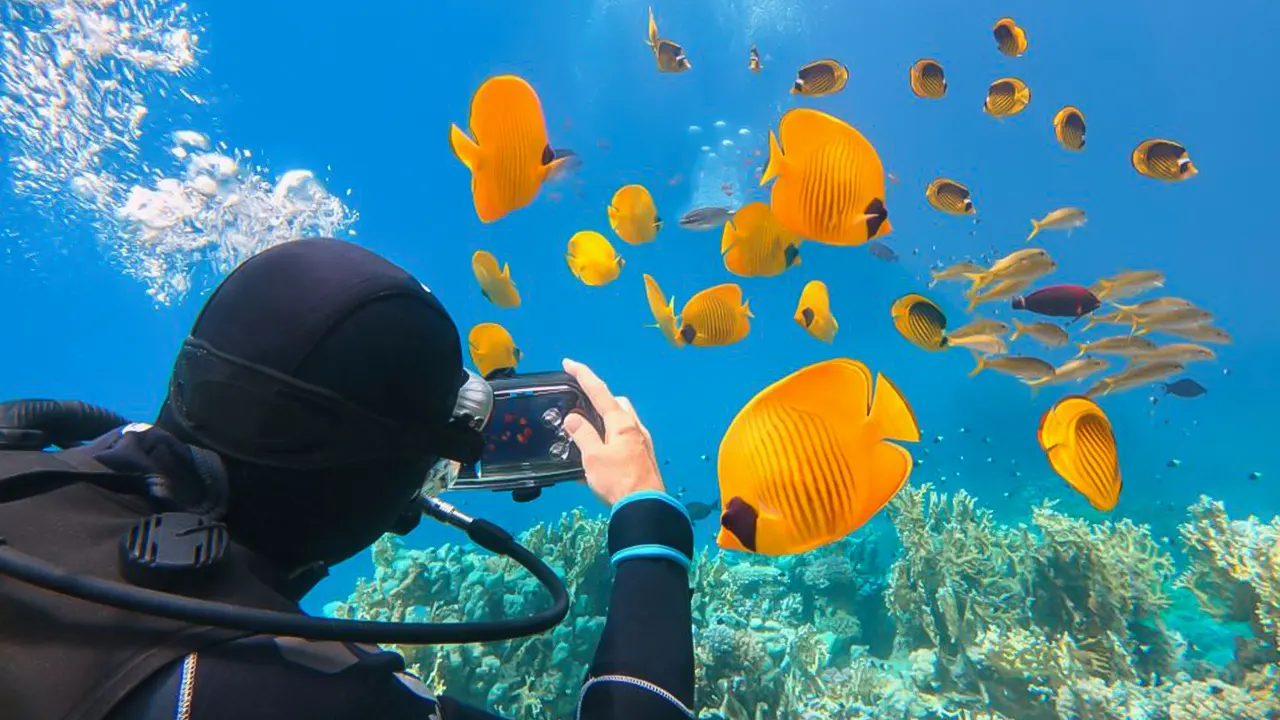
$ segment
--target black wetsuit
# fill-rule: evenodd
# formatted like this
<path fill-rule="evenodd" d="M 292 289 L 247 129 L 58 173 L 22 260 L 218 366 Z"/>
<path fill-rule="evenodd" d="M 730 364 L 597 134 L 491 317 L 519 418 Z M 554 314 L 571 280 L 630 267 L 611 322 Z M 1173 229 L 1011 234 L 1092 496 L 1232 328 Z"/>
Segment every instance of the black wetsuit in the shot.
<path fill-rule="evenodd" d="M 170 665 L 133 690 L 108 716 L 108 720 L 168 720 L 179 717 L 184 702 L 189 704 L 191 720 L 343 719 L 400 720 L 490 720 L 499 717 L 444 696 L 436 699 L 418 679 L 406 673 L 401 656 L 372 647 L 257 636 L 206 649 Z M 610 551 L 617 569 L 605 629 L 581 693 L 579 717 L 585 720 L 680 720 L 693 717 L 694 669 L 687 557 L 692 553 L 692 534 L 686 512 L 670 497 L 651 494 L 617 506 L 610 520 Z M 158 465 L 156 472 L 183 472 L 171 463 L 177 452 L 126 459 L 132 465 Z"/>

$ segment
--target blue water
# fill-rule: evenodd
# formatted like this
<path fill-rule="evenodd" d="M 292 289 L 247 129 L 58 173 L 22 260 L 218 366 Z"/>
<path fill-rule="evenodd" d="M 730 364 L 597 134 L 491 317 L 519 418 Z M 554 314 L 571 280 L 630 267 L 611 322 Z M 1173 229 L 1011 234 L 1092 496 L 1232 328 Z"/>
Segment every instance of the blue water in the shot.
<path fill-rule="evenodd" d="M 1050 470 L 1034 439 L 1038 420 L 1063 388 L 1031 396 L 1018 382 L 989 372 L 970 380 L 968 353 L 923 353 L 894 332 L 887 308 L 901 294 L 920 290 L 931 262 L 1020 247 L 1032 219 L 1064 204 L 1084 207 L 1091 218 L 1083 229 L 1039 236 L 1060 266 L 1046 281 L 1083 283 L 1126 269 L 1163 269 L 1167 292 L 1209 308 L 1236 339 L 1214 361 L 1188 367 L 1210 394 L 1190 402 L 1169 398 L 1153 408 L 1144 389 L 1102 399 L 1119 441 L 1126 488 L 1113 516 L 1131 517 L 1168 536 L 1200 492 L 1224 500 L 1233 515 L 1280 512 L 1280 447 L 1274 443 L 1280 327 L 1272 320 L 1273 279 L 1280 256 L 1271 242 L 1270 131 L 1280 94 L 1252 69 L 1267 66 L 1280 7 L 1263 3 L 1133 3 L 729 2 L 669 2 L 656 6 L 661 33 L 683 44 L 694 66 L 687 75 L 659 75 L 644 43 L 645 3 L 361 3 L 220 1 L 191 3 L 202 17 L 200 71 L 175 83 L 209 99 L 202 107 L 154 94 L 141 143 L 143 158 L 163 161 L 164 133 L 193 123 L 283 170 L 325 167 L 324 184 L 359 212 L 356 240 L 406 267 L 440 295 L 464 334 L 475 322 L 500 321 L 524 351 L 522 370 L 554 369 L 566 355 L 587 363 L 634 404 L 652 432 L 669 486 L 696 500 L 716 497 L 715 447 L 733 415 L 759 388 L 804 365 L 837 355 L 856 358 L 890 377 L 910 399 L 930 453 L 912 479 L 967 489 L 1005 518 L 1018 519 L 1043 497 L 1059 497 L 1067 510 L 1099 518 Z M 704 142 L 729 136 L 749 161 L 783 110 L 803 104 L 852 122 L 874 143 L 899 184 L 888 186 L 899 265 L 881 263 L 862 250 L 805 244 L 801 266 L 777 278 L 739 279 L 756 317 L 748 339 L 730 348 L 674 348 L 651 328 L 640 275 L 652 273 L 679 305 L 698 289 L 731 280 L 718 258 L 718 233 L 689 233 L 673 223 L 690 205 Z M 140 282 L 123 274 L 99 232 L 67 223 L 5 189 L 0 294 L 8 324 L 0 371 L 0 396 L 82 397 L 144 420 L 155 416 L 172 358 L 205 296 L 199 289 L 169 306 L 152 302 Z M 553 146 L 573 148 L 584 158 L 579 198 L 570 184 L 548 188 L 535 204 L 487 227 L 472 213 L 468 176 L 445 142 L 450 121 L 465 126 L 470 95 L 485 78 L 503 72 L 524 75 L 540 93 Z M 651 245 L 617 247 L 628 263 L 619 280 L 603 288 L 586 288 L 570 274 L 562 256 L 567 238 L 580 229 L 609 230 L 604 207 L 618 186 L 645 183 L 669 224 Z M 582 487 L 560 487 L 527 506 L 494 495 L 462 498 L 463 507 L 517 530 L 593 499 Z M 1170 137 L 1186 145 L 1201 174 L 1187 183 L 1167 184 L 1138 176 L 1129 166 L 1129 150 L 1149 137 Z M 791 319 L 801 287 L 812 278 L 827 282 L 841 330 L 831 347 L 811 339 Z M 468 261 L 478 248 L 510 263 L 525 304 L 501 311 L 480 297 Z M 834 97 L 799 101 L 787 93 L 797 66 L 820 57 L 834 57 L 850 67 L 849 88 Z M 987 84 L 1004 74 L 1022 77 L 1032 88 L 1031 106 L 1017 117 L 995 120 L 980 111 Z M 938 175 L 969 185 L 982 222 L 942 216 L 925 204 L 923 188 Z M 1049 120 L 1064 103 L 1079 106 L 1089 119 L 1087 151 L 1069 154 L 1055 143 Z M 951 87 L 942 101 L 917 100 L 907 85 L 907 68 L 922 56 L 942 61 Z M 371 566 L 363 555 L 342 566 L 306 600 L 312 611 L 346 592 Z M 1030 51 L 1016 60 L 996 53 L 989 27 L 1010 12 L 1029 33 Z M 926 291 L 960 325 L 964 308 L 957 285 Z M 734 203 L 766 198 L 748 179 L 755 166 L 743 168 Z M 766 60 L 763 74 L 747 73 L 747 50 L 754 40 Z M 410 543 L 455 540 L 446 530 L 424 526 Z"/>

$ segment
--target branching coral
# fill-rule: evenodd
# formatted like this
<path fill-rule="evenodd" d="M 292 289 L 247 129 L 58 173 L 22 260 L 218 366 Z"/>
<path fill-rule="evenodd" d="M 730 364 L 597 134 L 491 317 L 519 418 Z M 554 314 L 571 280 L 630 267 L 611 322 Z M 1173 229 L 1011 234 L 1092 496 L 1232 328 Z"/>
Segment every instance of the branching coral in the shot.
<path fill-rule="evenodd" d="M 1258 665 L 1280 661 L 1280 516 L 1266 524 L 1252 516 L 1242 521 L 1231 521 L 1222 503 L 1203 496 L 1188 510 L 1192 518 L 1178 528 L 1189 564 L 1176 583 L 1193 593 L 1206 612 L 1220 619 L 1251 623 L 1255 641 L 1237 646 L 1237 663 L 1245 670 Z"/>
<path fill-rule="evenodd" d="M 780 559 L 703 550 L 691 570 L 698 718 L 713 720 L 1280 720 L 1280 659 L 1273 654 L 1280 626 L 1280 520 L 1230 522 L 1220 504 L 1202 498 L 1181 531 L 1191 565 L 1178 580 L 1217 618 L 1250 622 L 1255 638 L 1230 685 L 1209 676 L 1215 669 L 1184 659 L 1182 637 L 1165 626 L 1174 565 L 1146 528 L 1127 521 L 1093 523 L 1059 513 L 1049 503 L 1035 509 L 1028 525 L 1004 526 L 963 491 L 949 497 L 926 485 L 901 491 L 888 510 L 901 546 L 884 580 L 878 542 L 869 529 L 810 553 Z M 609 592 L 604 523 L 577 511 L 523 533 L 522 542 L 557 567 L 569 586 L 573 608 L 565 624 L 539 637 L 488 645 L 398 648 L 432 687 L 521 720 L 572 716 L 576 693 L 601 631 Z M 389 537 L 374 545 L 376 576 L 360 583 L 346 603 L 334 603 L 327 611 L 341 617 L 448 621 L 527 613 L 547 602 L 538 586 L 509 562 L 456 546 L 414 551 Z"/>

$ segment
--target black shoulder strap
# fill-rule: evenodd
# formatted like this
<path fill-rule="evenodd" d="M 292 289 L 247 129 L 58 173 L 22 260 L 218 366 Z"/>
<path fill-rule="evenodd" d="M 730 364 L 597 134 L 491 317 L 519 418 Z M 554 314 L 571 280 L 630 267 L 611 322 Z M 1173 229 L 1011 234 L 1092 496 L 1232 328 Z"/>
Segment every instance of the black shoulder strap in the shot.
<path fill-rule="evenodd" d="M 14 450 L 0 451 L 0 503 L 12 502 L 81 482 L 91 482 L 114 491 L 142 495 L 148 494 L 148 479 L 142 476 L 120 473 L 104 466 L 87 454 L 76 450 L 52 453 L 35 450 Z"/>

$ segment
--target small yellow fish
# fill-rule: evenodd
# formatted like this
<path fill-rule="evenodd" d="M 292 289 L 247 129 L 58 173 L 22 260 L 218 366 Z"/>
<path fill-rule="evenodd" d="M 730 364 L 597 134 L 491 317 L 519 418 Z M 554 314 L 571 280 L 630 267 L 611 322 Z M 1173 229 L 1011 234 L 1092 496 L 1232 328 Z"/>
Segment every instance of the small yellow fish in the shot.
<path fill-rule="evenodd" d="M 998 336 L 991 334 L 979 334 L 957 338 L 949 335 L 949 346 L 966 348 L 973 352 L 988 355 L 1000 355 L 1009 352 L 1006 342 Z"/>
<path fill-rule="evenodd" d="M 733 283 L 726 283 L 700 291 L 688 300 L 681 311 L 679 333 L 686 344 L 697 346 L 721 346 L 736 343 L 745 338 L 750 329 L 750 320 L 753 316 L 748 303 L 743 300 L 741 287 Z"/>
<path fill-rule="evenodd" d="M 522 78 L 510 74 L 487 79 L 474 94 L 470 108 L 469 127 L 474 140 L 455 125 L 450 126 L 450 145 L 453 152 L 472 174 L 471 186 L 475 210 L 482 223 L 490 223 L 530 204 L 549 175 L 571 160 L 567 157 L 557 158 L 549 144 L 541 103 L 534 89 Z"/>
<path fill-rule="evenodd" d="M 821 243 L 842 246 L 857 246 L 892 232 L 885 203 L 885 171 L 876 150 L 866 138 L 853 127 L 833 116 L 807 108 L 789 110 L 781 119 L 777 135 L 771 132 L 769 159 L 760 181 L 761 186 L 777 178 L 771 189 L 770 209 L 782 225 L 801 237 Z"/>
<path fill-rule="evenodd" d="M 480 323 L 472 328 L 468 336 L 468 346 L 472 362 L 482 376 L 487 376 L 498 370 L 515 370 L 522 356 L 522 352 L 515 344 L 511 335 L 504 327 L 496 323 Z"/>
<path fill-rule="evenodd" d="M 1077 396 L 1070 396 L 1060 400 L 1042 417 L 1037 433 L 1039 443 L 1056 473 L 1085 498 L 1096 510 L 1110 512 L 1117 504 L 1122 486 L 1117 447 L 1111 424 L 1105 413 L 1090 399 Z"/>
<path fill-rule="evenodd" d="M 1159 271 L 1127 271 L 1114 276 L 1097 280 L 1089 289 L 1100 299 L 1117 300 L 1137 295 L 1157 287 L 1163 287 L 1165 280 L 1165 275 Z"/>
<path fill-rule="evenodd" d="M 1187 149 L 1179 143 L 1169 140 L 1152 139 L 1141 142 L 1131 153 L 1131 164 L 1138 173 L 1147 177 L 1172 182 L 1186 181 L 1198 174 L 1198 170 L 1189 157 Z"/>
<path fill-rule="evenodd" d="M 1029 248 L 1013 252 L 997 261 L 989 268 L 981 272 L 964 275 L 974 283 L 966 294 L 971 297 L 984 288 L 998 281 L 1018 280 L 1022 279 L 1033 280 L 1049 273 L 1056 269 L 1056 263 L 1045 250 L 1037 248 Z"/>
<path fill-rule="evenodd" d="M 838 324 L 830 309 L 830 300 L 827 286 L 822 281 L 814 280 L 807 283 L 802 291 L 794 318 L 796 322 L 814 337 L 826 343 L 831 343 L 838 329 Z"/>
<path fill-rule="evenodd" d="M 1011 320 L 1015 328 L 1010 340 L 1015 340 L 1022 335 L 1026 335 L 1035 339 L 1047 347 L 1052 348 L 1062 347 L 1068 344 L 1069 340 L 1067 332 L 1063 328 L 1056 324 L 1044 321 L 1025 324 L 1016 319 Z"/>
<path fill-rule="evenodd" d="M 1218 356 L 1212 349 L 1193 343 L 1173 343 L 1161 346 L 1150 352 L 1135 356 L 1134 362 L 1180 361 L 1178 362 L 1207 361 L 1215 360 Z"/>
<path fill-rule="evenodd" d="M 753 202 L 739 209 L 723 227 L 720 249 L 725 267 L 730 273 L 743 277 L 768 277 L 777 275 L 801 263 L 799 252 L 801 238 L 786 228 L 774 217 L 767 203 Z"/>
<path fill-rule="evenodd" d="M 1146 363 L 1137 363 L 1128 367 L 1120 373 L 1100 380 L 1088 389 L 1085 396 L 1096 397 L 1124 391 L 1151 384 L 1182 372 L 1185 368 L 1181 363 L 1174 361 L 1157 361 Z"/>
<path fill-rule="evenodd" d="M 1028 47 L 1028 43 L 1025 31 L 1011 18 L 1005 17 L 997 21 L 992 30 L 998 49 L 1002 54 L 1011 57 L 1019 57 L 1025 53 Z"/>
<path fill-rule="evenodd" d="M 1156 349 L 1156 345 L 1148 339 L 1131 335 L 1104 338 L 1090 342 L 1076 344 L 1079 349 L 1076 357 L 1080 357 L 1087 353 L 1113 355 L 1125 357 L 1132 357 L 1149 353 Z"/>
<path fill-rule="evenodd" d="M 931 271 L 931 279 L 928 286 L 933 288 L 938 282 L 945 281 L 960 281 L 967 280 L 969 275 L 985 272 L 985 268 L 979 264 L 968 261 L 962 261 L 937 271 Z"/>
<path fill-rule="evenodd" d="M 642 185 L 631 184 L 620 188 L 614 195 L 607 209 L 610 224 L 616 234 L 628 244 L 640 244 L 653 241 L 662 224 L 650 192 Z"/>
<path fill-rule="evenodd" d="M 919 60 L 911 66 L 909 73 L 910 86 L 915 96 L 927 99 L 940 99 L 945 95 L 948 87 L 944 71 L 941 65 L 935 60 L 926 58 Z"/>
<path fill-rule="evenodd" d="M 1156 329 L 1204 324 L 1213 320 L 1213 315 L 1207 311 L 1194 307 L 1185 307 L 1166 311 L 1134 316 L 1139 328 L 1135 333 L 1141 335 Z"/>
<path fill-rule="evenodd" d="M 594 231 L 581 231 L 570 237 L 566 254 L 566 260 L 570 269 L 576 277 L 588 286 L 604 286 L 617 278 L 626 263 L 604 236 Z"/>
<path fill-rule="evenodd" d="M 947 322 L 945 315 L 937 305 L 926 297 L 916 294 L 909 294 L 898 299 L 891 307 L 891 316 L 895 327 L 903 337 L 918 347 L 930 351 L 942 350 L 948 346 L 949 340 L 945 333 Z"/>
<path fill-rule="evenodd" d="M 1053 375 L 1037 379 L 1022 381 L 1032 387 L 1032 396 L 1034 397 L 1042 386 L 1060 384 L 1072 381 L 1078 381 L 1109 367 L 1110 363 L 1102 358 L 1083 357 L 1070 360 L 1060 366 L 1056 367 Z"/>
<path fill-rule="evenodd" d="M 847 84 L 849 74 L 846 66 L 834 60 L 825 59 L 808 63 L 801 67 L 791 90 L 791 94 L 797 94 L 810 97 L 822 97 L 834 94 L 844 89 Z"/>
<path fill-rule="evenodd" d="M 1087 217 L 1084 211 L 1079 208 L 1071 207 L 1064 207 L 1052 211 L 1039 220 L 1031 219 L 1033 229 L 1026 239 L 1029 243 L 1040 231 L 1049 229 L 1070 231 L 1082 226 L 1086 223 Z"/>
<path fill-rule="evenodd" d="M 720 548 L 777 556 L 800 553 L 834 542 L 863 526 L 883 508 L 905 484 L 915 463 L 907 449 L 890 441 L 920 442 L 920 428 L 906 399 L 892 382 L 853 359 L 837 358 L 806 367 L 764 388 L 736 414 L 720 444 L 717 465 L 720 497 L 725 501 L 717 543 Z"/>
<path fill-rule="evenodd" d="M 749 64 L 749 70 L 754 73 L 759 73 L 763 68 L 758 51 L 755 45 L 753 44 L 750 49 Z"/>
<path fill-rule="evenodd" d="M 511 279 L 509 265 L 503 264 L 500 269 L 496 257 L 486 251 L 481 250 L 474 253 L 472 259 L 472 269 L 484 297 L 495 305 L 501 308 L 515 308 L 520 306 L 522 298 Z"/>
<path fill-rule="evenodd" d="M 668 301 L 656 280 L 648 274 L 643 274 L 646 291 L 646 298 L 650 311 L 654 318 L 656 327 L 660 330 L 670 343 L 677 347 L 683 347 L 684 341 L 678 332 L 679 322 L 675 314 L 674 306 L 675 300 L 674 295 Z"/>
<path fill-rule="evenodd" d="M 1012 77 L 998 79 L 990 85 L 983 109 L 987 113 L 995 117 L 1008 117 L 1022 112 L 1030 102 L 1030 89 L 1021 79 Z"/>
<path fill-rule="evenodd" d="M 1085 146 L 1086 127 L 1084 115 L 1079 109 L 1073 106 L 1065 106 L 1054 116 L 1053 123 L 1055 136 L 1061 146 L 1072 151 L 1081 151 Z"/>
<path fill-rule="evenodd" d="M 1001 336 L 1009 332 L 1009 325 L 1003 322 L 984 318 L 976 318 L 967 324 L 949 333 L 948 336 L 953 340 L 978 335 L 994 335 Z"/>
<path fill-rule="evenodd" d="M 970 378 L 975 376 L 985 369 L 990 369 L 1026 380 L 1039 380 L 1053 375 L 1055 371 L 1052 365 L 1038 358 L 1027 356 L 1002 356 L 996 357 L 976 356 L 976 367 L 969 374 Z"/>
<path fill-rule="evenodd" d="M 651 6 L 648 11 L 648 30 L 646 42 L 654 54 L 659 71 L 665 73 L 682 73 L 692 68 L 682 46 L 672 41 L 660 38 Z"/>
<path fill-rule="evenodd" d="M 931 206 L 940 211 L 948 214 L 963 215 L 971 215 L 976 213 L 969 189 L 956 181 L 945 178 L 937 178 L 926 187 L 926 199 Z"/>
<path fill-rule="evenodd" d="M 981 304 L 1003 300 L 1011 298 L 1019 294 L 1034 282 L 1034 278 L 1014 278 L 999 281 L 988 287 L 985 291 L 970 295 L 967 311 L 971 313 Z"/>
<path fill-rule="evenodd" d="M 1232 336 L 1222 329 L 1205 324 L 1198 325 L 1166 327 L 1161 329 L 1162 332 L 1198 342 L 1205 342 L 1221 344 L 1229 344 L 1233 342 Z"/>

